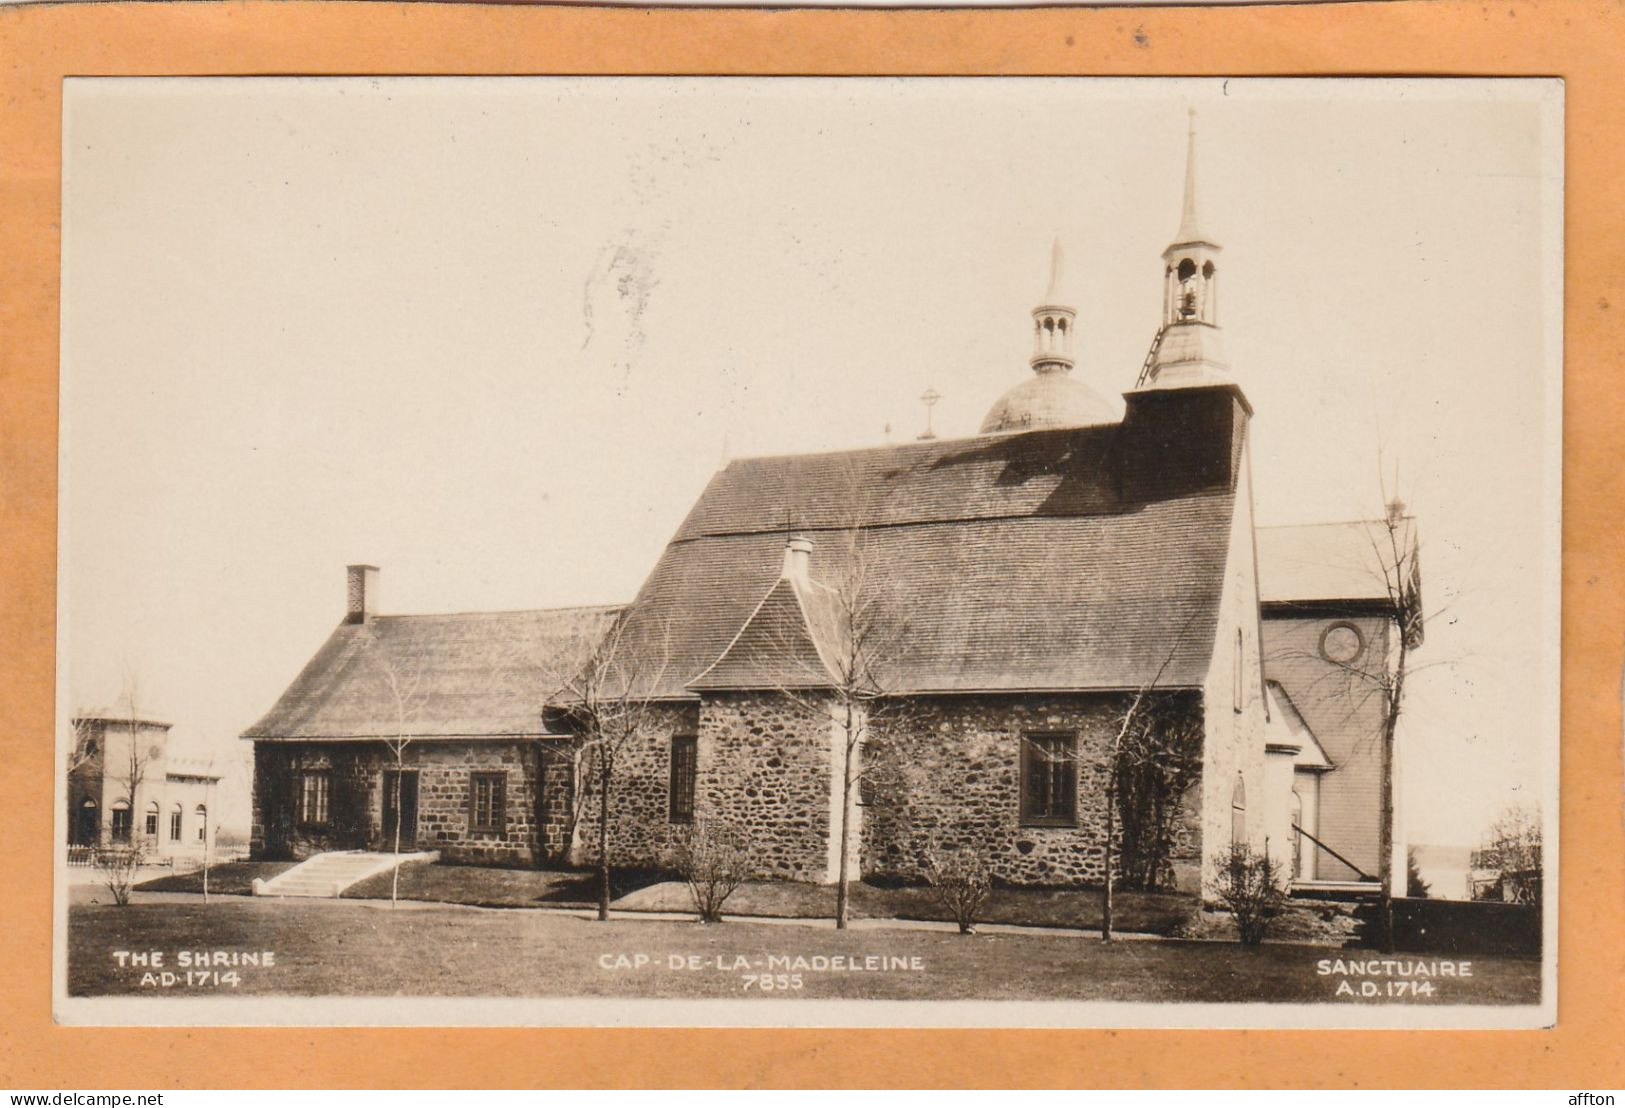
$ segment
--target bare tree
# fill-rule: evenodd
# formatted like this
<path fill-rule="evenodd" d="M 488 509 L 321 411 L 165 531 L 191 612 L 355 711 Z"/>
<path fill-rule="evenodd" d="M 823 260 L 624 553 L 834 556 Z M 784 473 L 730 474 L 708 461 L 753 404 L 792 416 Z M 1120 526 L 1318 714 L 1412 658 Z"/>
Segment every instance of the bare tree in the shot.
<path fill-rule="evenodd" d="M 1447 615 L 1451 604 L 1438 605 L 1424 614 L 1421 595 L 1420 548 L 1413 519 L 1393 490 L 1396 482 L 1383 474 L 1380 457 L 1378 486 L 1384 508 L 1381 518 L 1364 521 L 1363 546 L 1350 552 L 1351 562 L 1337 568 L 1368 577 L 1380 596 L 1383 618 L 1392 624 L 1385 651 L 1363 650 L 1344 660 L 1319 651 L 1304 651 L 1300 654 L 1328 667 L 1320 682 L 1335 682 L 1351 718 L 1375 701 L 1377 722 L 1369 741 L 1375 744 L 1380 767 L 1378 855 L 1378 941 L 1383 951 L 1392 952 L 1394 940 L 1393 921 L 1395 783 L 1394 776 L 1396 741 L 1409 683 L 1423 670 L 1456 663 L 1461 659 L 1437 658 L 1419 665 L 1413 656 L 1422 641 L 1425 622 Z"/>
<path fill-rule="evenodd" d="M 1102 941 L 1113 940 L 1114 892 L 1120 867 L 1137 887 L 1155 888 L 1166 869 L 1179 807 L 1186 790 L 1199 779 L 1204 730 L 1199 709 L 1166 692 L 1157 691 L 1159 676 L 1141 688 L 1119 718 L 1110 753 L 1105 800 L 1105 868 L 1101 891 Z M 1115 821 L 1122 821 L 1121 867 L 1118 863 L 1118 832 Z"/>
<path fill-rule="evenodd" d="M 141 735 L 144 711 L 140 677 L 126 671 L 122 696 L 121 720 L 128 729 L 127 748 L 115 759 L 103 735 L 103 773 L 119 785 L 128 820 L 126 841 L 119 841 L 117 807 L 112 809 L 109 841 L 104 845 L 98 840 L 93 849 L 94 865 L 117 905 L 127 906 L 142 857 L 136 824 L 139 813 L 138 800 L 147 772 L 149 754 Z M 80 742 L 83 752 L 76 752 L 81 765 L 90 758 L 88 736 L 81 735 Z"/>
<path fill-rule="evenodd" d="M 1496 870 L 1498 875 L 1496 883 L 1501 899 L 1509 903 L 1540 904 L 1543 893 L 1543 828 L 1539 809 L 1516 804 L 1506 808 L 1490 827 L 1485 848 L 1479 852 L 1483 867 Z"/>
<path fill-rule="evenodd" d="M 1109 749 L 1105 799 L 1104 870 L 1101 894 L 1102 942 L 1112 942 L 1118 806 L 1126 798 L 1125 823 L 1136 830 L 1134 849 L 1149 856 L 1139 860 L 1148 870 L 1147 879 L 1154 882 L 1164 853 L 1174 806 L 1199 769 L 1202 730 L 1200 718 L 1191 707 L 1169 697 L 1161 685 L 1193 621 L 1188 618 L 1151 677 L 1139 688 L 1119 717 Z"/>
<path fill-rule="evenodd" d="M 910 640 L 910 620 L 893 567 L 874 546 L 875 538 L 865 526 L 866 505 L 861 474 L 848 472 L 844 484 L 845 519 L 839 528 L 820 532 L 816 551 L 808 550 L 809 569 L 797 584 L 818 655 L 814 662 L 789 638 L 800 628 L 781 628 L 757 646 L 763 671 L 778 675 L 773 691 L 817 723 L 833 721 L 837 746 L 839 805 L 833 831 L 838 835 L 835 926 L 844 930 L 849 922 L 854 810 L 858 805 L 860 784 L 873 766 L 866 765 L 865 750 L 876 751 L 878 735 L 900 733 L 921 713 L 917 703 L 904 695 L 897 663 Z M 790 542 L 809 542 L 800 535 Z"/>
<path fill-rule="evenodd" d="M 407 665 L 384 649 L 373 628 L 369 626 L 362 633 L 367 664 L 377 676 L 380 686 L 386 691 L 391 709 L 391 728 L 382 740 L 394 762 L 393 801 L 394 822 L 392 853 L 401 854 L 402 839 L 405 756 L 415 737 L 412 725 L 422 713 L 424 695 L 424 677 L 422 668 Z M 391 871 L 391 908 L 398 904 L 400 865 L 398 859 Z"/>
<path fill-rule="evenodd" d="M 128 805 L 130 845 L 134 850 L 137 841 L 136 822 L 138 814 L 137 797 L 145 780 L 149 757 L 147 748 L 141 739 L 142 716 L 144 711 L 140 677 L 132 672 L 125 675 L 124 701 L 125 717 L 129 731 L 127 755 L 121 762 L 124 771 L 122 781 L 125 801 Z"/>
<path fill-rule="evenodd" d="M 615 619 L 601 637 L 586 633 L 577 645 L 578 664 L 571 666 L 572 675 L 551 701 L 563 715 L 574 736 L 575 778 L 592 780 L 593 790 L 577 789 L 571 805 L 570 832 L 572 839 L 589 802 L 596 806 L 596 863 L 598 891 L 597 919 L 608 920 L 612 895 L 611 809 L 619 758 L 630 742 L 659 724 L 669 708 L 657 698 L 670 658 L 669 627 L 634 626 L 623 614 Z"/>

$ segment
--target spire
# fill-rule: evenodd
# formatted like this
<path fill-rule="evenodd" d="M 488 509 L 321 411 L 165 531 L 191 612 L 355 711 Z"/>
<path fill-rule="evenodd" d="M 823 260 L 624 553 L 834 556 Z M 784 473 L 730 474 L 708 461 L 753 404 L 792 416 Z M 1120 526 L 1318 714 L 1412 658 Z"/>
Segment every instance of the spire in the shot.
<path fill-rule="evenodd" d="M 1058 234 L 1053 241 L 1052 247 L 1051 270 L 1049 283 L 1045 296 L 1045 304 L 1058 304 L 1063 269 L 1064 257 L 1060 238 Z"/>
<path fill-rule="evenodd" d="M 1197 168 L 1196 113 L 1195 108 L 1189 108 L 1188 113 L 1187 157 L 1181 222 L 1175 240 L 1178 244 L 1207 241 L 1199 229 L 1197 210 Z"/>
<path fill-rule="evenodd" d="M 1219 334 L 1219 245 L 1201 232 L 1197 208 L 1197 187 L 1195 110 L 1190 108 L 1187 136 L 1187 157 L 1181 220 L 1175 240 L 1163 252 L 1163 323 L 1142 370 L 1140 387 L 1164 388 L 1228 380 L 1228 369 Z"/>
<path fill-rule="evenodd" d="M 1064 274 L 1064 252 L 1058 235 L 1052 241 L 1049 279 L 1042 301 L 1032 312 L 1033 349 L 1028 363 L 1035 374 L 1008 390 L 987 414 L 980 428 L 983 434 L 1017 432 L 1062 427 L 1090 426 L 1114 421 L 1115 415 L 1110 405 L 1087 385 L 1071 377 L 1077 316 L 1076 309 L 1067 304 L 1061 290 Z M 931 393 L 921 399 L 929 405 Z"/>
<path fill-rule="evenodd" d="M 1058 234 L 1052 242 L 1051 263 L 1049 282 L 1042 303 L 1032 311 L 1034 326 L 1034 349 L 1030 364 L 1039 373 L 1070 371 L 1073 365 L 1072 353 L 1076 316 L 1076 310 L 1062 301 L 1059 288 L 1062 277 L 1064 257 L 1060 239 Z"/>

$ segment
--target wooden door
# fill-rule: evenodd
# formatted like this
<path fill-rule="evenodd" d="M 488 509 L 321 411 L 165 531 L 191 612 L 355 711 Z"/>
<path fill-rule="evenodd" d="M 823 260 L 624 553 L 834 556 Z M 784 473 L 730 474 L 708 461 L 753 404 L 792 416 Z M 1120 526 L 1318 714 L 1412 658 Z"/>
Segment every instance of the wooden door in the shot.
<path fill-rule="evenodd" d="M 383 799 L 384 850 L 394 850 L 396 846 L 396 828 L 398 820 L 400 830 L 399 849 L 404 852 L 414 850 L 418 807 L 418 770 L 396 771 L 385 771 L 383 779 L 384 794 Z M 397 791 L 397 776 L 400 786 Z"/>

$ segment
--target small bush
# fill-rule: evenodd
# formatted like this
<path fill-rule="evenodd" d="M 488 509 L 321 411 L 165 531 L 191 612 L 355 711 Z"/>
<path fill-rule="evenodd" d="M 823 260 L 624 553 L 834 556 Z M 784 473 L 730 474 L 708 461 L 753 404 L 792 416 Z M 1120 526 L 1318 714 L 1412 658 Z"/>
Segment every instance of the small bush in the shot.
<path fill-rule="evenodd" d="M 95 852 L 94 865 L 102 881 L 112 894 L 115 905 L 128 906 L 141 861 L 141 851 L 131 848 L 101 848 Z"/>
<path fill-rule="evenodd" d="M 702 922 L 711 923 L 720 922 L 723 905 L 743 881 L 747 873 L 747 855 L 742 837 L 732 828 L 722 825 L 701 823 L 694 826 L 678 843 L 673 853 L 672 864 L 686 882 L 696 909 Z"/>
<path fill-rule="evenodd" d="M 1430 890 L 1430 885 L 1423 880 L 1414 849 L 1409 849 L 1406 856 L 1407 864 L 1407 897 L 1419 899 L 1429 898 Z"/>
<path fill-rule="evenodd" d="M 1260 945 L 1285 906 L 1287 898 L 1287 884 L 1282 867 L 1265 853 L 1257 853 L 1249 845 L 1238 843 L 1217 858 L 1217 874 L 1209 889 L 1209 895 L 1229 910 L 1234 918 L 1241 943 L 1251 946 Z"/>
<path fill-rule="evenodd" d="M 976 919 L 991 890 L 991 875 L 985 862 L 975 850 L 962 846 L 944 859 L 933 854 L 926 858 L 925 875 L 943 909 L 954 918 L 962 934 L 974 934 Z"/>

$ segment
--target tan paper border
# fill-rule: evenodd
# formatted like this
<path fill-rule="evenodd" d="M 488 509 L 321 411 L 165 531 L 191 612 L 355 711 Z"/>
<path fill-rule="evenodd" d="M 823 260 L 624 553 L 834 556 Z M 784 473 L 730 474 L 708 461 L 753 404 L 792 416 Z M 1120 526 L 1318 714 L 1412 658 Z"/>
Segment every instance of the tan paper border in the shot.
<path fill-rule="evenodd" d="M 0 843 L 0 1084 L 13 1089 L 594 1086 L 1475 1086 L 1617 1088 L 1625 1084 L 1625 866 L 1621 757 L 1622 507 L 1621 391 L 1625 389 L 1625 215 L 1625 8 L 1611 0 L 1420 0 L 1276 7 L 1052 9 L 936 12 L 695 10 L 242 0 L 238 2 L 86 4 L 0 8 L 0 565 L 0 755 Z M 1563 724 L 1559 1027 L 1545 1032 L 766 1030 L 69 1029 L 51 1025 L 56 469 L 61 78 L 72 75 L 583 73 L 1246 75 L 1554 75 L 1567 79 Z"/>

